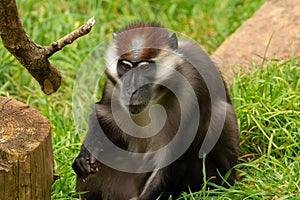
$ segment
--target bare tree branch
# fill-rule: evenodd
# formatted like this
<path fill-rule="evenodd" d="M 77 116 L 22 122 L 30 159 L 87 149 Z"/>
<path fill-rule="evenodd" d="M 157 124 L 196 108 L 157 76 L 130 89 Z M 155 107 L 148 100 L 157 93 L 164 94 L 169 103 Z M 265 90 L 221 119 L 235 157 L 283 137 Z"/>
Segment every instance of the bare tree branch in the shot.
<path fill-rule="evenodd" d="M 68 44 L 72 43 L 76 39 L 90 32 L 95 22 L 94 16 L 86 23 L 74 31 L 48 46 L 41 46 L 33 42 L 27 35 L 25 31 L 19 18 L 15 0 L 0 0 L 0 34 L 3 43 L 6 49 L 17 58 L 20 62 L 40 84 L 41 88 L 45 94 L 51 94 L 56 91 L 60 87 L 61 81 L 61 75 L 58 69 L 57 69 L 49 62 L 48 58 Z"/>
<path fill-rule="evenodd" d="M 89 33 L 95 22 L 95 20 L 93 16 L 92 18 L 87 21 L 87 22 L 77 29 L 63 37 L 57 41 L 52 43 L 51 45 L 43 47 L 46 49 L 46 50 L 49 57 L 56 52 L 60 50 L 65 46 L 72 43 L 73 41 L 82 36 L 88 33 Z"/>

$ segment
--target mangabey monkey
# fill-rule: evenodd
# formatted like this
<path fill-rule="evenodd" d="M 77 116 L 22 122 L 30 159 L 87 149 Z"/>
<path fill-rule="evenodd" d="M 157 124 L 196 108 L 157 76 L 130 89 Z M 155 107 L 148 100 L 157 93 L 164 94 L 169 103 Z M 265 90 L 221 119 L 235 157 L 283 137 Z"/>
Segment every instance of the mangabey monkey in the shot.
<path fill-rule="evenodd" d="M 169 34 L 168 30 L 155 23 L 135 23 L 127 26 L 118 32 L 113 34 L 113 43 L 108 49 L 106 54 L 107 78 L 101 101 L 95 104 L 94 111 L 91 115 L 88 132 L 79 154 L 72 166 L 77 175 L 77 191 L 84 192 L 81 197 L 85 199 L 122 200 L 136 199 L 141 200 L 167 199 L 171 194 L 174 199 L 183 191 L 200 191 L 204 177 L 217 184 L 227 186 L 234 183 L 235 178 L 234 169 L 225 182 L 223 179 L 227 172 L 236 164 L 239 153 L 239 143 L 238 128 L 234 109 L 230 102 L 230 98 L 218 71 L 207 55 L 194 43 L 190 41 L 178 41 L 176 34 Z M 127 157 L 118 156 L 113 148 L 105 148 L 107 141 L 98 138 L 101 131 L 117 147 L 129 153 Z M 138 155 L 134 153 L 138 153 L 143 156 L 138 162 L 133 162 L 132 158 Z M 164 113 L 159 109 L 152 109 L 156 105 L 161 105 L 164 109 Z M 156 134 L 149 135 L 151 130 L 160 127 Z M 120 162 L 123 168 L 114 167 L 114 162 Z M 160 152 L 168 143 L 172 143 L 167 150 Z M 122 115 L 123 111 L 129 114 L 130 120 Z M 138 129 L 132 125 L 131 120 L 142 129 Z M 207 150 L 202 151 L 201 149 L 205 142 Z M 203 175 L 203 165 L 205 168 L 206 176 Z M 102 161 L 111 158 L 111 162 Z M 182 151 L 180 155 L 175 154 L 179 151 Z M 151 123 L 155 125 L 147 128 Z M 118 113 L 114 115 L 114 109 Z M 222 109 L 224 113 L 222 120 Z M 179 73 L 184 79 L 180 78 Z"/>

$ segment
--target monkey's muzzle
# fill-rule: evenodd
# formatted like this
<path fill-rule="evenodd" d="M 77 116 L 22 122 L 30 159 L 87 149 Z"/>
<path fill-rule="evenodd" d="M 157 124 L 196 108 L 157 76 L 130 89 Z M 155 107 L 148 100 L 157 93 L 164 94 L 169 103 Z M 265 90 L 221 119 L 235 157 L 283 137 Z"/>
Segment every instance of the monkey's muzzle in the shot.
<path fill-rule="evenodd" d="M 123 96 L 125 104 L 131 114 L 138 114 L 144 110 L 147 106 L 148 105 L 152 95 L 152 88 L 150 84 L 146 85 L 145 85 L 135 90 L 128 92 L 128 89 L 124 94 L 124 96 Z"/>
<path fill-rule="evenodd" d="M 138 114 L 144 110 L 146 108 L 147 104 L 141 104 L 139 105 L 130 105 L 129 104 L 128 109 L 131 114 Z"/>

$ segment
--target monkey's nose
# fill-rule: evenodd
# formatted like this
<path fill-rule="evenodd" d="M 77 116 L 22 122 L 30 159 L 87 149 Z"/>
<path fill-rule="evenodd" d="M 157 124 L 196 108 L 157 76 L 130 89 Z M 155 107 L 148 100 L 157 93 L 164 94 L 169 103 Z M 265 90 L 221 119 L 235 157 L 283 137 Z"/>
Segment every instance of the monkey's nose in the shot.
<path fill-rule="evenodd" d="M 135 89 L 128 89 L 127 92 L 127 94 L 129 98 L 133 96 L 133 95 L 137 93 L 137 90 Z"/>
<path fill-rule="evenodd" d="M 129 89 L 125 90 L 123 94 L 125 96 L 123 97 L 126 103 L 127 104 L 129 105 L 131 100 L 134 99 L 134 98 L 137 94 L 137 90 L 133 89 Z"/>

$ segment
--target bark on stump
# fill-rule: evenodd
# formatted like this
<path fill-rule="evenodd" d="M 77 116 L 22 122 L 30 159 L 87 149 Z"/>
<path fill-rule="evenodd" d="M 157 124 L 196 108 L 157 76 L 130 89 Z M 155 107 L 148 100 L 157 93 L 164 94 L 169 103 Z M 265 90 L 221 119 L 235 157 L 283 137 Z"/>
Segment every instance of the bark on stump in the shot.
<path fill-rule="evenodd" d="M 53 180 L 53 161 L 52 142 L 49 121 L 37 111 L 22 103 L 5 97 L 0 97 L 0 200 L 13 200 L 18 199 L 20 200 L 51 199 L 51 187 Z"/>

